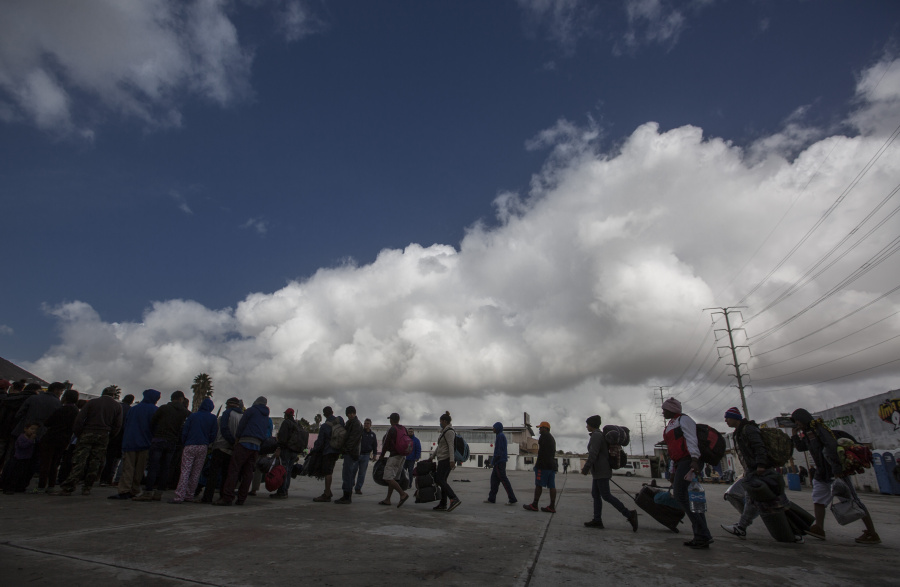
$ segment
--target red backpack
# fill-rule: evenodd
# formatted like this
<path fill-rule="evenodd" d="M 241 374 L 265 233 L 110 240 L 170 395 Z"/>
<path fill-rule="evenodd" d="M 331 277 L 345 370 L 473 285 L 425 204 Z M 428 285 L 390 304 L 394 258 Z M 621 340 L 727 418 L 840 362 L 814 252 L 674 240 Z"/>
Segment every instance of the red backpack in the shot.
<path fill-rule="evenodd" d="M 394 445 L 395 451 L 392 456 L 406 456 L 412 453 L 414 445 L 412 439 L 409 435 L 405 427 L 398 424 L 394 427 L 396 434 Z"/>
<path fill-rule="evenodd" d="M 273 460 L 272 466 L 271 466 L 265 477 L 265 486 L 267 491 L 273 492 L 278 490 L 283 485 L 286 474 L 286 469 L 281 463 L 280 465 L 280 460 Z M 275 464 L 277 461 L 279 464 Z"/>

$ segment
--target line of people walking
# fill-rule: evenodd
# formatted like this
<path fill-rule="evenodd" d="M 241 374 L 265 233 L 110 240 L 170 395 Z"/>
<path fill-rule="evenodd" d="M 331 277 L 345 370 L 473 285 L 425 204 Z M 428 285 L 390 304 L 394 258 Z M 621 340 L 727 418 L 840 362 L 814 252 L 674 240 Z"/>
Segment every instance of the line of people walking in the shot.
<path fill-rule="evenodd" d="M 381 453 L 370 419 L 360 422 L 354 406 L 347 407 L 342 418 L 326 405 L 315 443 L 308 449 L 309 433 L 296 421 L 294 409 L 287 409 L 276 436 L 265 396 L 258 397 L 248 409 L 238 397 L 228 398 L 223 412 L 216 417 L 212 398 L 205 398 L 193 414 L 182 391 L 173 392 L 165 405 L 157 407 L 162 393 L 146 389 L 137 405 L 129 394 L 117 402 L 118 387 L 104 388 L 102 396 L 80 405 L 78 392 L 56 381 L 43 394 L 38 384 L 0 382 L 12 391 L 0 397 L 0 484 L 6 494 L 24 491 L 38 472 L 38 487 L 31 492 L 70 497 L 80 484 L 82 495 L 90 495 L 93 485 L 109 471 L 118 471 L 117 491 L 108 499 L 144 502 L 162 501 L 167 487 L 176 486 L 170 504 L 197 502 L 221 506 L 242 505 L 254 493 L 264 475 L 272 499 L 286 499 L 292 478 L 301 473 L 324 481 L 323 493 L 312 500 L 318 503 L 331 502 L 334 467 L 342 455 L 341 496 L 332 503 L 348 506 L 361 493 L 369 465 L 374 462 L 388 494 L 378 504 L 389 507 L 396 492 L 398 509 L 410 499 L 409 483 L 423 452 L 414 431 L 401 425 L 398 412 L 388 416 L 390 426 L 381 441 Z M 685 413 L 679 400 L 670 397 L 661 405 L 666 424 L 663 437 L 671 463 L 672 497 L 689 519 L 693 535 L 684 545 L 705 550 L 714 541 L 704 513 L 691 507 L 688 487 L 704 466 L 697 423 Z M 826 507 L 833 501 L 838 480 L 845 478 L 834 433 L 805 409 L 796 409 L 790 418 L 796 426 L 793 442 L 798 450 L 808 451 L 816 465 L 813 483 L 814 522 L 795 537 L 801 542 L 804 534 L 824 540 Z M 582 474 L 592 476 L 593 515 L 583 526 L 602 530 L 604 501 L 617 511 L 635 533 L 638 529 L 638 510 L 628 508 L 611 493 L 612 455 L 619 451 L 602 432 L 600 415 L 585 419 L 589 439 Z M 758 424 L 745 418 L 736 407 L 725 412 L 725 424 L 732 429 L 737 453 L 745 472 L 741 482 L 747 484 L 773 478 L 773 462 Z M 429 460 L 440 496 L 436 511 L 452 512 L 462 504 L 448 480 L 461 458 L 450 412 L 440 415 L 440 435 Z M 532 501 L 522 506 L 526 511 L 556 513 L 557 449 L 549 422 L 540 422 Z M 519 503 L 506 472 L 508 449 L 502 422 L 492 425 L 495 436 L 489 492 L 484 504 L 495 504 L 502 485 L 508 506 Z M 726 533 L 743 540 L 763 505 L 746 492 L 739 522 L 720 525 Z M 850 483 L 840 483 L 840 490 L 863 509 L 864 532 L 855 542 L 862 544 L 881 543 L 873 521 Z M 785 495 L 778 495 L 779 508 L 790 505 Z M 257 467 L 263 455 L 267 458 L 267 472 Z M 539 505 L 545 489 L 550 496 L 547 506 Z"/>

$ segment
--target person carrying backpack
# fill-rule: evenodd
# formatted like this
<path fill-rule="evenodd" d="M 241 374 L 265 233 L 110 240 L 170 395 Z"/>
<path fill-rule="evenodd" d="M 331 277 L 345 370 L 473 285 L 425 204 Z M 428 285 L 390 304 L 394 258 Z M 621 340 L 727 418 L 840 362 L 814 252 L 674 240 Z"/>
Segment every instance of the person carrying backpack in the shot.
<path fill-rule="evenodd" d="M 400 417 L 398 413 L 392 413 L 388 418 L 391 426 L 384 438 L 382 445 L 382 452 L 379 460 L 386 460 L 382 479 L 388 484 L 388 492 L 386 498 L 378 504 L 391 506 L 391 496 L 394 491 L 398 492 L 400 499 L 397 508 L 401 507 L 410 496 L 402 489 L 398 481 L 404 469 L 406 457 L 412 450 L 412 442 L 405 427 L 399 424 Z M 390 458 L 385 457 L 386 453 L 390 453 Z"/>
<path fill-rule="evenodd" d="M 744 480 L 749 479 L 755 475 L 764 475 L 769 468 L 769 456 L 760 429 L 756 423 L 743 417 L 738 407 L 731 407 L 725 414 L 726 425 L 730 428 L 734 429 L 733 436 L 739 459 L 744 469 Z M 725 531 L 741 539 L 746 538 L 746 531 L 759 514 L 759 508 L 751 498 L 749 492 L 744 492 L 744 508 L 738 523 L 730 525 L 720 525 Z"/>
<path fill-rule="evenodd" d="M 663 416 L 668 421 L 664 431 L 664 440 L 668 449 L 669 456 L 674 463 L 674 471 L 672 475 L 674 497 L 681 506 L 692 523 L 693 533 L 692 540 L 684 542 L 685 546 L 696 549 L 708 548 L 713 539 L 707 525 L 705 513 L 691 511 L 688 493 L 688 488 L 694 475 L 700 475 L 702 468 L 700 457 L 700 449 L 697 436 L 697 425 L 693 419 L 682 413 L 682 403 L 672 396 L 662 403 Z"/>
<path fill-rule="evenodd" d="M 314 502 L 331 502 L 333 495 L 331 489 L 334 467 L 340 454 L 340 449 L 333 446 L 332 440 L 338 430 L 345 434 L 344 423 L 340 417 L 334 416 L 331 406 L 325 406 L 322 411 L 325 421 L 320 428 L 318 437 L 312 450 L 321 452 L 322 458 L 322 468 L 325 484 L 323 494 L 313 499 Z"/>
<path fill-rule="evenodd" d="M 629 510 L 615 497 L 610 492 L 610 482 L 612 471 L 609 455 L 609 446 L 604 435 L 600 430 L 601 420 L 600 415 L 594 415 L 586 419 L 586 427 L 590 437 L 588 445 L 588 458 L 581 472 L 583 475 L 592 474 L 593 519 L 583 524 L 587 527 L 604 529 L 602 518 L 602 502 L 606 501 L 624 516 L 631 526 L 635 533 L 638 528 L 637 510 Z"/>
<path fill-rule="evenodd" d="M 809 450 L 815 464 L 812 495 L 814 507 L 815 523 L 806 533 L 818 539 L 825 540 L 824 522 L 827 506 L 833 501 L 832 488 L 834 480 L 845 476 L 837 450 L 838 444 L 834 434 L 824 423 L 821 418 L 815 419 L 806 409 L 797 409 L 791 415 L 791 419 L 795 424 L 795 443 L 800 451 Z M 867 512 L 862 519 L 866 528 L 862 535 L 854 540 L 858 543 L 869 545 L 879 544 L 881 540 L 875 529 L 871 516 L 858 497 L 852 483 L 843 484 L 849 491 L 851 499 L 855 500 Z"/>
<path fill-rule="evenodd" d="M 280 464 L 284 466 L 289 473 L 293 465 L 298 459 L 302 449 L 302 436 L 299 424 L 295 419 L 295 411 L 289 407 L 284 413 L 284 417 L 277 434 L 278 448 L 274 456 L 280 460 Z M 286 474 L 283 483 L 276 492 L 270 494 L 269 498 L 283 499 L 287 498 L 291 480 L 291 474 Z"/>
<path fill-rule="evenodd" d="M 435 476 L 435 481 L 441 488 L 441 501 L 432 510 L 450 512 L 462 504 L 448 482 L 449 473 L 456 467 L 454 454 L 456 435 L 455 431 L 451 426 L 452 419 L 448 410 L 439 419 L 442 430 L 436 448 L 428 460 L 437 460 L 437 466 Z"/>

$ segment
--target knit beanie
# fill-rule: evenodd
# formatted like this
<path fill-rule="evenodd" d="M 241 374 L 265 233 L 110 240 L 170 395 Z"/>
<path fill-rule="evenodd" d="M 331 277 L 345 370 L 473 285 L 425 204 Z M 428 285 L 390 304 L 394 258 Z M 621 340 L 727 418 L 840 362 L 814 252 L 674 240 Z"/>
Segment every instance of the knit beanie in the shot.
<path fill-rule="evenodd" d="M 676 414 L 682 414 L 682 405 L 680 401 L 673 397 L 671 397 L 663 402 L 662 407 L 663 409 Z"/>
<path fill-rule="evenodd" d="M 726 412 L 724 417 L 727 419 L 742 420 L 742 415 L 740 411 L 737 407 L 730 407 Z"/>

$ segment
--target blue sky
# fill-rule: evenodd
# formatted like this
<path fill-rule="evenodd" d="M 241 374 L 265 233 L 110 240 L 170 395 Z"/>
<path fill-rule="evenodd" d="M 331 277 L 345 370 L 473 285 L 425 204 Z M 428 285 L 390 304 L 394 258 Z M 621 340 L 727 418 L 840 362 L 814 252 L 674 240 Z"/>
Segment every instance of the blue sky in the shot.
<path fill-rule="evenodd" d="M 281 0 L 118 3 L 114 10 L 97 0 L 70 14 L 53 2 L 9 2 L 0 7 L 0 199 L 7 231 L 0 341 L 1 356 L 37 369 L 44 378 L 71 379 L 86 392 L 113 381 L 128 387 L 187 387 L 194 373 L 210 370 L 224 393 L 245 387 L 266 387 L 277 403 L 310 411 L 324 400 L 386 410 L 403 391 L 408 411 L 426 421 L 449 401 L 466 415 L 471 398 L 488 394 L 491 418 L 517 419 L 523 405 L 577 427 L 584 411 L 609 413 L 630 421 L 634 412 L 654 412 L 646 390 L 707 366 L 689 363 L 707 328 L 701 308 L 736 304 L 831 204 L 898 124 L 898 8 L 895 2 L 664 2 L 660 1 L 306 2 Z M 898 182 L 893 145 L 851 200 L 784 269 L 787 284 Z M 892 288 L 890 259 L 829 311 L 818 307 L 808 325 L 779 333 L 784 343 Z M 852 389 L 832 390 L 827 402 L 889 390 L 895 366 L 870 372 Z M 821 392 L 810 386 L 783 400 L 756 392 L 760 417 Z M 807 385 L 856 369 L 839 364 L 784 380 L 783 385 Z M 644 278 L 661 287 L 659 294 L 638 300 L 630 289 Z M 695 406 L 728 408 L 729 396 L 707 403 L 727 382 L 725 377 Z M 826 275 L 811 285 L 797 309 L 831 287 Z M 792 315 L 787 308 L 759 319 L 758 333 Z M 592 213 L 606 237 L 584 236 Z M 890 314 L 895 294 L 882 302 L 871 321 Z M 863 352 L 862 369 L 884 361 Z M 873 241 L 899 226 L 891 219 Z"/>

